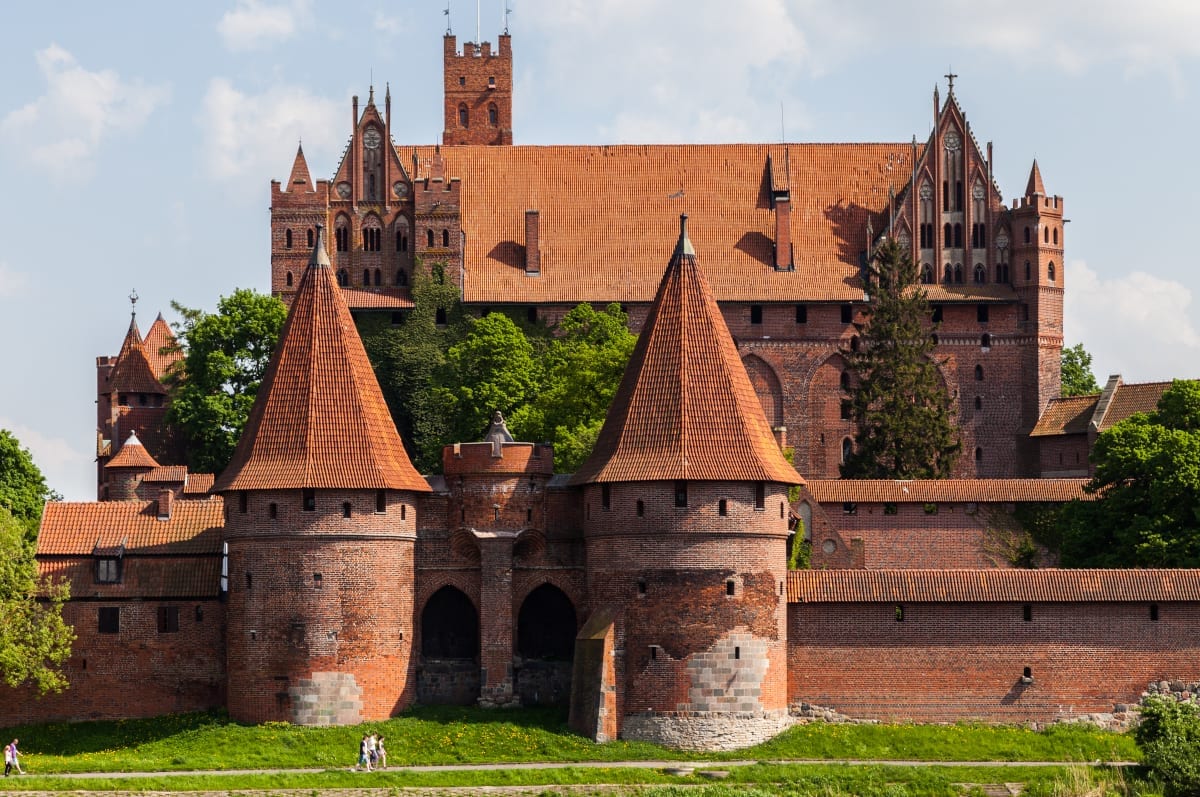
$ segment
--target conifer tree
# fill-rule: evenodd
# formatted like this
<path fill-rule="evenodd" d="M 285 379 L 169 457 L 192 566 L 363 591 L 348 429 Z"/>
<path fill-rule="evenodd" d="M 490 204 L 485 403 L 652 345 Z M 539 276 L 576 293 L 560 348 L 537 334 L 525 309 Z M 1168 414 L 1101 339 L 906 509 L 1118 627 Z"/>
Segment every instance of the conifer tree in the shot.
<path fill-rule="evenodd" d="M 934 342 L 925 323 L 929 316 L 929 305 L 919 282 L 917 267 L 895 241 L 888 239 L 878 247 L 868 269 L 867 289 L 870 295 L 866 321 L 857 349 L 843 352 L 859 380 L 851 399 L 851 414 L 857 428 L 855 446 L 840 469 L 844 478 L 888 479 L 947 478 L 961 448 L 951 398 L 940 377 L 934 355 Z"/>

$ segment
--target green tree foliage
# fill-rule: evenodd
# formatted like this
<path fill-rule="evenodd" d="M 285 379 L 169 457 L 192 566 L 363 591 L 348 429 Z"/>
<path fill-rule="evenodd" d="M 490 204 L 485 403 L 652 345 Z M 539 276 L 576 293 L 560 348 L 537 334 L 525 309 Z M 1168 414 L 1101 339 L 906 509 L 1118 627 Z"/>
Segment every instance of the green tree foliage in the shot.
<path fill-rule="evenodd" d="M 167 419 L 183 435 L 192 471 L 220 473 L 229 462 L 246 421 L 287 315 L 287 308 L 280 299 L 239 288 L 231 296 L 219 298 L 216 313 L 208 313 L 173 302 L 172 306 L 184 319 L 174 327 L 184 355 L 183 366 L 168 376 L 171 398 Z"/>
<path fill-rule="evenodd" d="M 1061 395 L 1064 397 L 1086 395 L 1099 393 L 1100 389 L 1092 370 L 1092 355 L 1085 350 L 1081 342 L 1074 346 L 1063 349 L 1061 355 Z"/>
<path fill-rule="evenodd" d="M 1096 471 L 1086 489 L 1097 496 L 1095 501 L 1074 502 L 1062 508 L 1062 564 L 1073 567 L 1200 567 L 1200 382 L 1176 381 L 1163 395 L 1155 412 L 1134 415 L 1098 436 L 1092 456 Z"/>
<path fill-rule="evenodd" d="M 0 429 L 0 508 L 7 510 L 15 520 L 21 524 L 25 531 L 26 537 L 31 541 L 35 538 L 45 502 L 49 500 L 60 500 L 60 496 L 48 487 L 42 474 L 34 462 L 28 449 L 22 447 L 16 437 L 7 430 Z"/>
<path fill-rule="evenodd" d="M 1134 731 L 1134 737 L 1143 752 L 1144 762 L 1154 777 L 1167 787 L 1167 795 L 1174 797 L 1200 795 L 1200 707 L 1193 701 L 1180 702 L 1170 698 L 1156 695 L 1148 698 L 1142 706 L 1140 723 Z"/>
<path fill-rule="evenodd" d="M 858 351 L 844 352 L 859 381 L 850 401 L 857 432 L 854 449 L 841 468 L 842 477 L 880 479 L 944 478 L 949 475 L 961 447 L 949 393 L 941 379 L 933 356 L 935 347 L 925 323 L 930 311 L 924 292 L 920 288 L 917 268 L 894 240 L 887 240 L 877 249 L 868 273 L 868 290 L 872 296 Z"/>
<path fill-rule="evenodd" d="M 52 584 L 39 580 L 33 545 L 28 537 L 24 524 L 0 506 L 0 675 L 9 686 L 31 685 L 43 694 L 49 691 L 60 691 L 68 685 L 60 669 L 69 656 L 74 637 L 73 630 L 62 619 L 62 605 L 69 595 L 66 583 Z"/>

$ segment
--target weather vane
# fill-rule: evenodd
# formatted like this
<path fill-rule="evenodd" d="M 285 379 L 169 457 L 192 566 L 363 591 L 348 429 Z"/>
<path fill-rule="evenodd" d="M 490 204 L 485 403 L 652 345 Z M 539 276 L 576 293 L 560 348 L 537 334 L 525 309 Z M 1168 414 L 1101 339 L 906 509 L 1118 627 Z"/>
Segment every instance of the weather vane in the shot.
<path fill-rule="evenodd" d="M 128 297 L 131 303 L 131 316 L 136 316 L 136 304 L 139 298 L 135 288 Z"/>
<path fill-rule="evenodd" d="M 443 11 L 443 13 L 446 17 L 447 26 L 446 31 L 446 36 L 452 35 L 451 23 L 450 18 L 450 0 L 447 0 L 446 7 Z"/>
<path fill-rule="evenodd" d="M 504 14 L 504 35 L 509 35 L 509 17 L 513 10 L 507 3 L 505 3 Z"/>

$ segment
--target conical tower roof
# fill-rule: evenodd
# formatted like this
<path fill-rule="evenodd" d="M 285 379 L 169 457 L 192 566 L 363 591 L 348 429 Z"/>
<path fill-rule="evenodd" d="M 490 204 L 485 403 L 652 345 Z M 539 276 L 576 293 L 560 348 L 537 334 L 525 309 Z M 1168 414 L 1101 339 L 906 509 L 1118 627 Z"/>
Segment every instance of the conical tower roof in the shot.
<path fill-rule="evenodd" d="M 1038 164 L 1034 158 L 1025 194 L 1026 196 L 1041 195 L 1045 195 L 1046 193 Z"/>
<path fill-rule="evenodd" d="M 673 480 L 764 481 L 793 484 L 804 482 L 782 455 L 687 235 L 686 216 L 682 216 L 680 238 L 591 455 L 572 478 L 572 483 Z"/>
<path fill-rule="evenodd" d="M 165 375 L 170 366 L 182 358 L 181 352 L 176 348 L 176 337 L 160 312 L 143 340 L 143 345 L 156 377 L 161 380 Z"/>
<path fill-rule="evenodd" d="M 325 247 L 323 228 L 319 228 L 310 263 L 301 280 L 288 317 L 232 461 L 216 481 L 213 491 L 315 488 L 348 489 L 387 489 L 429 491 L 428 484 L 413 467 L 404 449 L 344 299 L 336 283 Z"/>
<path fill-rule="evenodd" d="M 166 394 L 166 389 L 157 375 L 149 357 L 137 326 L 135 318 L 131 318 L 130 325 L 115 364 L 109 376 L 109 386 L 112 391 L 128 393 Z"/>
<path fill-rule="evenodd" d="M 131 433 L 116 455 L 104 466 L 108 468 L 140 468 L 149 470 L 161 466 L 144 447 L 135 433 Z"/>
<path fill-rule="evenodd" d="M 285 191 L 293 192 L 310 192 L 314 190 L 309 169 L 303 152 L 302 145 L 298 145 L 297 151 Z"/>

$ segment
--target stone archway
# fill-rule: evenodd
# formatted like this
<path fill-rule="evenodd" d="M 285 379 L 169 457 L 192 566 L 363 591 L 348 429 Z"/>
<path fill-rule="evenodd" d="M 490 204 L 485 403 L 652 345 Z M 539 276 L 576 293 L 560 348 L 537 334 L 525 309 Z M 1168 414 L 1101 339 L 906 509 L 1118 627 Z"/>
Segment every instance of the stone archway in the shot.
<path fill-rule="evenodd" d="M 523 705 L 565 705 L 569 698 L 574 645 L 578 622 L 575 606 L 564 592 L 553 584 L 544 583 L 528 593 L 517 614 L 516 647 L 515 690 Z"/>
<path fill-rule="evenodd" d="M 420 653 L 417 682 L 418 701 L 424 704 L 442 704 L 471 705 L 478 701 L 480 694 L 480 672 L 479 668 L 480 640 L 478 612 L 469 597 L 455 586 L 446 585 L 436 591 L 425 604 L 420 616 Z"/>

